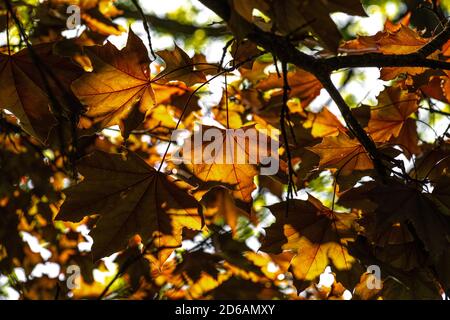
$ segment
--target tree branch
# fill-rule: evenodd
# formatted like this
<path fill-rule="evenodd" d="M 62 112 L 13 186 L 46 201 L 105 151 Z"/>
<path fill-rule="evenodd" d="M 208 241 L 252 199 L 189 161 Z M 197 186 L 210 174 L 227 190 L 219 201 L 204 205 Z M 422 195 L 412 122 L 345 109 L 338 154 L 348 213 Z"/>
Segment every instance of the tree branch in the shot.
<path fill-rule="evenodd" d="M 424 58 L 428 57 L 430 55 L 436 51 L 442 48 L 442 47 L 447 41 L 450 37 L 450 23 L 447 22 L 443 30 L 435 37 L 428 43 L 420 49 L 419 48 L 418 54 Z"/>
<path fill-rule="evenodd" d="M 221 37 L 225 36 L 230 33 L 227 27 L 223 26 L 212 27 L 206 26 L 201 26 L 182 23 L 168 18 L 161 18 L 157 16 L 149 14 L 145 14 L 145 19 L 153 26 L 160 31 L 169 33 L 174 34 L 181 34 L 185 36 L 192 36 L 196 32 L 200 30 L 204 32 L 207 37 Z M 142 20 L 142 17 L 140 13 L 136 11 L 132 11 L 128 8 L 121 8 L 124 12 L 122 17 L 134 19 L 138 20 Z"/>
<path fill-rule="evenodd" d="M 436 69 L 450 70 L 450 63 L 445 61 L 424 58 L 418 51 L 417 53 L 398 55 L 387 55 L 380 53 L 368 53 L 357 55 L 338 56 L 324 59 L 318 59 L 323 66 L 324 69 L 328 69 L 328 71 L 332 71 L 345 68 L 377 67 L 379 68 L 386 67 L 422 67 Z"/>
<path fill-rule="evenodd" d="M 347 104 L 338 90 L 331 81 L 330 76 L 325 78 L 318 78 L 338 107 L 350 131 L 359 141 L 364 147 L 372 161 L 377 172 L 382 176 L 386 176 L 386 170 L 381 160 L 382 157 L 380 157 L 379 152 L 375 144 L 371 138 L 362 127 L 357 120 L 353 115 L 350 109 Z"/>
<path fill-rule="evenodd" d="M 147 35 L 147 37 L 149 44 L 150 51 L 153 57 L 153 59 L 156 59 L 157 58 L 153 49 L 152 40 L 150 31 L 149 24 L 145 15 L 142 9 L 137 0 L 132 0 L 132 2 L 138 11 L 143 21 L 143 25 Z"/>

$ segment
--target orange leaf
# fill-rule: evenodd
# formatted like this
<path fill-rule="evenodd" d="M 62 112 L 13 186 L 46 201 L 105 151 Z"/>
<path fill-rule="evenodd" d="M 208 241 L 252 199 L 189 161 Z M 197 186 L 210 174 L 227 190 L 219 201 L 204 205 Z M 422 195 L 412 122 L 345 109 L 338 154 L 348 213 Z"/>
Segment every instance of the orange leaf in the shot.
<path fill-rule="evenodd" d="M 320 93 L 322 86 L 320 82 L 311 74 L 305 71 L 299 69 L 295 71 L 288 72 L 288 83 L 290 88 L 289 97 L 292 98 L 299 98 L 301 101 L 303 109 L 304 108 L 309 105 L 311 101 L 315 99 Z M 270 90 L 277 89 L 272 95 L 281 95 L 283 86 L 283 78 L 272 72 L 266 79 L 260 81 L 256 86 L 257 89 L 265 91 Z"/>
<path fill-rule="evenodd" d="M 72 83 L 72 89 L 75 94 L 88 109 L 85 115 L 93 119 L 103 127 L 107 127 L 118 124 L 128 116 L 134 106 L 144 113 L 152 105 L 151 101 L 155 102 L 154 94 L 151 86 L 149 65 L 150 61 L 146 48 L 139 37 L 138 38 L 130 28 L 126 47 L 119 50 L 109 42 L 103 46 L 93 46 L 86 49 L 94 68 L 93 72 L 84 75 Z"/>
<path fill-rule="evenodd" d="M 306 148 L 320 156 L 320 167 L 327 168 L 336 168 L 341 170 L 341 174 L 344 175 L 350 174 L 354 170 L 363 170 L 372 169 L 373 165 L 364 148 L 357 139 L 350 139 L 345 133 L 341 133 L 335 137 L 331 136 L 325 137 L 320 144 Z"/>
<path fill-rule="evenodd" d="M 385 31 L 381 31 L 372 36 L 359 36 L 357 39 L 348 41 L 341 46 L 340 51 L 350 54 L 361 54 L 370 52 L 374 52 L 386 54 L 407 54 L 416 52 L 431 40 L 430 39 L 421 37 L 420 34 L 406 26 L 402 25 L 394 27 L 390 24 L 385 24 Z M 390 67 L 381 69 L 381 79 L 386 80 L 390 80 L 395 78 L 402 73 L 407 73 L 411 75 L 415 75 L 424 72 L 427 68 L 419 67 Z"/>
<path fill-rule="evenodd" d="M 303 124 L 305 128 L 312 128 L 311 133 L 313 137 L 317 137 L 334 136 L 338 135 L 340 132 L 345 133 L 346 129 L 333 113 L 329 111 L 327 107 L 324 107 L 321 112 L 317 113 L 308 113 L 308 118 Z"/>
<path fill-rule="evenodd" d="M 155 77 L 155 81 L 159 84 L 164 84 L 170 81 L 183 81 L 187 86 L 191 86 L 197 83 L 202 83 L 206 81 L 206 78 L 202 71 L 195 70 L 195 64 L 193 60 L 181 49 L 176 44 L 173 50 L 163 50 L 156 53 L 163 59 L 166 65 L 165 69 Z"/>
<path fill-rule="evenodd" d="M 205 183 L 219 183 L 233 191 L 233 196 L 237 199 L 249 203 L 252 201 L 251 193 L 257 188 L 252 179 L 258 174 L 258 166 L 261 160 L 259 146 L 258 142 L 249 143 L 250 139 L 246 135 L 253 130 L 257 133 L 254 125 L 245 126 L 234 132 L 227 134 L 227 130 L 216 127 L 202 125 L 200 130 L 192 135 L 185 143 L 189 143 L 190 152 L 183 154 L 183 158 L 188 164 L 195 176 Z M 205 132 L 214 133 L 214 139 L 205 138 Z M 266 141 L 266 148 L 270 148 L 272 141 Z M 270 138 L 264 135 L 260 135 L 258 139 L 262 137 L 269 140 Z M 269 157 L 271 154 L 270 150 L 265 150 Z M 201 143 L 194 143 L 201 140 Z"/>
<path fill-rule="evenodd" d="M 278 253 L 287 250 L 297 254 L 291 262 L 291 267 L 296 278 L 300 280 L 315 280 L 331 262 L 339 270 L 350 270 L 356 261 L 347 251 L 346 242 L 354 236 L 351 227 L 357 216 L 350 213 L 336 213 L 323 206 L 320 201 L 309 195 L 308 201 L 292 200 L 288 205 L 289 210 L 286 214 L 286 202 L 277 203 L 269 207 L 276 218 L 276 222 L 267 229 L 261 250 L 273 253 Z"/>
<path fill-rule="evenodd" d="M 376 142 L 384 142 L 388 141 L 393 137 L 399 137 L 401 131 L 406 121 L 410 116 L 412 114 L 418 110 L 418 106 L 419 96 L 414 93 L 409 93 L 397 87 L 389 87 L 378 96 L 378 104 L 376 107 L 372 107 L 370 119 L 368 125 L 368 132 Z M 409 132 L 405 131 L 403 132 L 406 134 Z"/>

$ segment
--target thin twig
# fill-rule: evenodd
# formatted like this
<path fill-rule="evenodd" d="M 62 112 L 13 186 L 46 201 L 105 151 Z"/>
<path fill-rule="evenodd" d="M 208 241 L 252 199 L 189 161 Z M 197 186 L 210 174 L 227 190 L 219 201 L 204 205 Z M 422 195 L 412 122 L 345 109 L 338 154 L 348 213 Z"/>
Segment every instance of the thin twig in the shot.
<path fill-rule="evenodd" d="M 282 108 L 280 118 L 280 126 L 285 146 L 287 158 L 288 166 L 288 184 L 286 204 L 286 215 L 288 214 L 289 208 L 289 201 L 293 198 L 295 190 L 294 180 L 293 178 L 295 174 L 292 164 L 292 160 L 287 133 L 286 126 L 286 116 L 288 111 L 288 107 L 287 102 L 288 102 L 289 94 L 290 89 L 288 81 L 288 76 L 287 63 L 282 62 L 283 88 L 283 97 Z"/>
<path fill-rule="evenodd" d="M 135 6 L 141 16 L 144 28 L 146 32 L 149 44 L 150 51 L 153 57 L 153 59 L 156 59 L 157 57 L 153 49 L 152 42 L 151 34 L 150 32 L 149 23 L 142 9 L 137 0 L 132 0 L 133 5 Z"/>

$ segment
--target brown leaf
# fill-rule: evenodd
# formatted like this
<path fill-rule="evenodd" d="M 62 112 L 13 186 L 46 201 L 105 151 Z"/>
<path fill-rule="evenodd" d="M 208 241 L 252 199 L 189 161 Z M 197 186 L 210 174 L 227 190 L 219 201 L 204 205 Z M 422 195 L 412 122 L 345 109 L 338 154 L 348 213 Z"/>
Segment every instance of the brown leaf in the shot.
<path fill-rule="evenodd" d="M 234 198 L 249 203 L 252 201 L 251 192 L 257 188 L 253 181 L 254 177 L 258 174 L 258 167 L 261 163 L 261 152 L 265 151 L 267 156 L 271 156 L 271 151 L 259 149 L 260 140 L 253 140 L 253 143 L 249 143 L 251 134 L 247 137 L 247 133 L 253 130 L 257 133 L 255 125 L 251 125 L 243 127 L 238 131 L 230 132 L 227 135 L 227 130 L 216 127 L 202 125 L 200 130 L 194 133 L 185 143 L 189 143 L 190 153 L 183 155 L 184 161 L 188 163 L 194 175 L 205 183 L 208 182 L 220 182 L 224 186 L 232 190 Z M 266 148 L 270 148 L 271 144 L 270 138 L 264 135 L 260 135 L 258 139 L 269 139 L 266 143 Z M 214 133 L 213 137 L 208 138 L 204 137 L 206 131 L 210 134 Z M 199 140 L 201 143 L 194 143 Z"/>
<path fill-rule="evenodd" d="M 67 110 L 76 111 L 71 109 L 67 102 L 66 95 L 70 95 L 70 83 L 81 75 L 82 69 L 78 67 L 67 58 L 58 56 L 53 53 L 53 43 L 46 43 L 33 46 L 33 50 L 43 65 L 37 67 L 34 61 L 31 57 L 28 49 L 24 49 L 10 56 L 5 54 L 0 53 L 0 109 L 8 109 L 19 119 L 21 125 L 25 131 L 44 142 L 47 140 L 51 128 L 56 124 L 56 120 L 49 107 L 58 108 L 65 108 L 62 110 L 56 110 L 62 114 L 67 113 Z M 50 69 L 59 82 L 58 86 L 48 74 L 45 75 L 53 94 L 58 102 L 58 106 L 51 105 L 51 101 L 40 72 L 39 67 L 45 72 L 46 68 Z"/>
<path fill-rule="evenodd" d="M 306 148 L 320 156 L 320 167 L 327 168 L 335 168 L 339 169 L 342 175 L 346 175 L 352 173 L 353 170 L 365 170 L 373 168 L 373 164 L 362 145 L 355 139 L 350 139 L 345 133 L 341 133 L 337 136 L 325 137 L 320 144 Z"/>
<path fill-rule="evenodd" d="M 287 213 L 286 210 L 287 202 L 283 202 L 272 205 L 269 208 L 276 218 L 276 222 L 267 229 L 261 250 L 273 253 L 277 253 L 287 250 L 297 253 L 291 263 L 292 269 L 296 278 L 303 281 L 315 280 L 331 262 L 339 270 L 351 270 L 356 261 L 347 251 L 346 242 L 353 237 L 352 224 L 356 217 L 353 213 L 334 213 L 310 195 L 308 201 L 294 200 L 289 201 Z"/>
<path fill-rule="evenodd" d="M 109 42 L 102 46 L 96 46 L 85 48 L 91 60 L 94 68 L 93 72 L 84 75 L 72 83 L 72 90 L 82 103 L 87 106 L 86 116 L 92 118 L 95 123 L 100 123 L 103 128 L 118 124 L 132 112 L 133 106 L 144 113 L 155 103 L 154 93 L 151 86 L 149 65 L 150 61 L 146 48 L 139 37 L 138 38 L 130 28 L 126 47 L 119 50 Z"/>
<path fill-rule="evenodd" d="M 94 240 L 93 255 L 95 260 L 109 255 L 125 247 L 129 238 L 138 233 L 141 237 L 144 244 L 151 239 L 154 246 L 160 250 L 165 249 L 171 250 L 181 244 L 181 234 L 183 226 L 194 229 L 200 229 L 202 224 L 202 213 L 197 201 L 169 177 L 149 166 L 140 158 L 133 153 L 128 153 L 128 157 L 125 161 L 122 155 L 96 151 L 91 155 L 84 158 L 80 161 L 78 168 L 84 177 L 84 181 L 64 191 L 67 197 L 56 219 L 77 222 L 87 215 L 99 214 L 101 216 L 91 234 Z"/>
<path fill-rule="evenodd" d="M 179 47 L 175 43 L 174 50 L 166 50 L 158 51 L 157 54 L 159 56 L 163 59 L 166 65 L 164 70 L 155 77 L 155 81 L 159 84 L 164 84 L 170 81 L 180 81 L 184 82 L 187 86 L 191 86 L 197 83 L 202 83 L 206 81 L 206 78 L 202 71 L 196 70 L 194 61 Z"/>
<path fill-rule="evenodd" d="M 415 153 L 421 152 L 417 145 L 418 142 L 415 121 L 409 117 L 419 109 L 419 96 L 414 93 L 409 93 L 398 87 L 389 87 L 378 96 L 378 102 L 377 106 L 371 108 L 371 114 L 367 130 L 375 142 L 385 142 L 390 141 L 398 143 L 407 150 L 407 156 L 410 157 Z"/>
<path fill-rule="evenodd" d="M 450 234 L 450 222 L 449 218 L 441 213 L 435 205 L 429 198 L 427 194 L 423 194 L 413 186 L 404 185 L 399 183 L 394 183 L 383 185 L 373 182 L 368 182 L 357 188 L 347 191 L 341 197 L 339 201 L 345 201 L 348 206 L 360 208 L 362 205 L 366 206 L 368 201 L 376 205 L 375 214 L 375 231 L 377 235 L 388 230 L 394 223 L 410 223 L 414 228 L 415 232 L 432 258 L 437 259 L 448 246 L 448 238 Z M 365 199 L 364 202 L 349 200 L 345 199 Z"/>
<path fill-rule="evenodd" d="M 321 112 L 317 113 L 308 113 L 308 117 L 302 125 L 306 128 L 312 128 L 311 133 L 313 137 L 320 137 L 322 138 L 326 136 L 335 136 L 341 133 L 345 133 L 346 129 L 333 113 L 330 112 L 327 107 L 324 107 Z"/>
<path fill-rule="evenodd" d="M 303 108 L 307 107 L 311 101 L 319 95 L 322 88 L 321 82 L 308 72 L 299 69 L 295 71 L 288 72 L 288 83 L 290 88 L 289 97 L 292 98 L 300 98 Z M 276 89 L 273 95 L 282 95 L 283 82 L 283 78 L 278 76 L 276 73 L 272 73 L 265 79 L 258 82 L 256 88 L 265 91 Z"/>
<path fill-rule="evenodd" d="M 272 19 L 275 29 L 285 35 L 290 34 L 295 34 L 301 32 L 305 33 L 309 31 L 316 35 L 324 46 L 333 51 L 336 51 L 342 36 L 330 16 L 332 12 L 344 12 L 349 14 L 365 16 L 365 13 L 359 0 L 337 0 L 331 2 L 323 0 L 304 0 L 300 1 L 292 0 L 275 1 L 267 0 L 253 0 L 251 1 L 233 1 L 233 7 L 242 17 L 251 22 L 253 8 L 257 8 Z M 239 31 L 239 26 L 233 25 L 233 19 L 230 23 L 232 28 Z M 241 30 L 244 32 L 249 30 Z"/>
<path fill-rule="evenodd" d="M 217 222 L 223 219 L 230 227 L 232 230 L 234 236 L 238 230 L 238 221 L 239 217 L 249 218 L 249 214 L 240 208 L 236 206 L 235 202 L 230 191 L 228 189 L 221 187 L 216 187 L 209 190 L 202 198 L 201 202 L 204 206 L 204 213 L 206 220 L 210 219 L 213 222 Z"/>
<path fill-rule="evenodd" d="M 340 51 L 350 54 L 361 54 L 370 52 L 374 52 L 386 54 L 407 54 L 416 52 L 431 40 L 430 39 L 422 38 L 418 32 L 404 25 L 397 26 L 387 23 L 384 31 L 381 31 L 372 36 L 359 36 L 357 39 L 348 41 L 340 47 Z M 410 75 L 416 75 L 425 72 L 426 68 L 420 67 L 387 67 L 381 69 L 381 79 L 386 80 L 392 80 L 402 73 L 406 73 Z"/>

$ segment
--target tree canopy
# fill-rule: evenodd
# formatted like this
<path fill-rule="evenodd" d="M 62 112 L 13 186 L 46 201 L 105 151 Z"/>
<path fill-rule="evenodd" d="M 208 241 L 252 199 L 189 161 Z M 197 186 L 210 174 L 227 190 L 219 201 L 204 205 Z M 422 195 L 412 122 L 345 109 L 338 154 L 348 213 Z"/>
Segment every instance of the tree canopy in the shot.
<path fill-rule="evenodd" d="M 160 2 L 129 0 L 0 0 L 0 298 L 45 299 L 442 299 L 450 296 L 450 21 L 450 1 L 440 0 L 203 0 Z"/>

